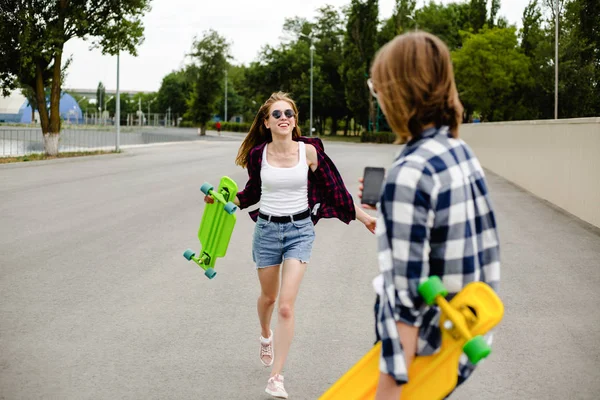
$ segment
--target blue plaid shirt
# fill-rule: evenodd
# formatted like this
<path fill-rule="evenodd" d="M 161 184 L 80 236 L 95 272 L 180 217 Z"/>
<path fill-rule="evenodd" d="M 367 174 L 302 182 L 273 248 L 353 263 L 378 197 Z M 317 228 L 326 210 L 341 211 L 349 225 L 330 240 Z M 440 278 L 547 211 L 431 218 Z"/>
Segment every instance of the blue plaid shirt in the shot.
<path fill-rule="evenodd" d="M 484 281 L 497 291 L 500 278 L 499 242 L 493 209 L 488 193 L 483 169 L 466 143 L 450 136 L 447 127 L 428 129 L 419 137 L 409 142 L 388 171 L 378 206 L 377 232 L 379 268 L 382 274 L 373 282 L 380 297 L 376 320 L 377 336 L 382 340 L 381 372 L 392 375 L 399 385 L 408 381 L 403 351 L 400 344 L 395 321 L 419 327 L 418 355 L 429 355 L 438 351 L 441 345 L 438 307 L 426 307 L 416 288 L 430 276 L 436 275 L 441 278 L 451 297 L 471 281 Z M 474 368 L 463 354 L 459 367 L 459 383 L 467 378 Z M 487 339 L 491 344 L 491 334 Z"/>

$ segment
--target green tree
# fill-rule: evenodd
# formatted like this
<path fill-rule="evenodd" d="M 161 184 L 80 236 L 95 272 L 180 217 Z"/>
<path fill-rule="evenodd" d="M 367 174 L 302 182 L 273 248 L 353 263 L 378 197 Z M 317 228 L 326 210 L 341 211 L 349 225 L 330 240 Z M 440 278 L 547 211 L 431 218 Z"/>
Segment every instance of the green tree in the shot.
<path fill-rule="evenodd" d="M 600 80 L 597 74 L 598 59 L 590 56 L 598 52 L 597 47 L 584 32 L 589 23 L 589 19 L 595 19 L 595 15 L 585 16 L 581 13 L 589 11 L 593 12 L 594 2 L 590 4 L 585 0 L 559 0 L 559 12 L 558 65 L 559 69 L 558 82 L 558 118 L 570 118 L 596 116 L 600 111 Z M 555 1 L 544 0 L 541 8 L 542 16 L 542 39 L 534 47 L 532 62 L 536 71 L 533 76 L 536 81 L 536 89 L 540 100 L 537 114 L 539 118 L 554 118 L 555 88 L 555 37 L 556 5 Z M 588 31 L 593 34 L 594 30 Z"/>
<path fill-rule="evenodd" d="M 344 82 L 346 102 L 348 107 L 356 121 L 364 127 L 368 127 L 369 113 L 372 108 L 372 103 L 366 82 L 370 66 L 374 57 L 377 45 L 378 0 L 367 0 L 363 3 L 359 0 L 352 0 L 348 12 L 348 18 L 344 38 L 343 61 L 340 73 Z"/>
<path fill-rule="evenodd" d="M 343 61 L 343 20 L 339 11 L 332 6 L 328 5 L 318 9 L 318 13 L 314 29 L 315 43 L 315 53 L 319 54 L 318 61 L 320 86 L 318 94 L 319 98 L 320 108 L 317 114 L 321 123 L 320 131 L 324 130 L 323 124 L 327 119 L 331 119 L 330 132 L 335 135 L 338 129 L 338 124 L 341 119 L 347 116 L 349 112 L 345 98 L 345 90 L 340 71 Z"/>
<path fill-rule="evenodd" d="M 91 39 L 94 46 L 101 48 L 103 53 L 114 55 L 120 50 L 136 55 L 136 47 L 143 41 L 143 28 L 140 18 L 143 13 L 149 9 L 149 0 L 121 0 L 117 2 L 113 0 L 83 1 L 67 0 L 0 0 L 0 86 L 5 93 L 15 88 L 17 80 L 35 90 L 42 127 L 46 153 L 53 155 L 58 154 L 58 140 L 60 132 L 60 122 L 59 105 L 62 83 L 63 48 L 66 42 L 73 38 Z M 50 110 L 46 105 L 45 92 L 50 87 Z"/>
<path fill-rule="evenodd" d="M 230 65 L 227 67 L 227 120 L 229 120 L 236 115 L 242 115 L 245 120 L 249 117 L 245 115 L 248 110 L 245 99 L 239 92 L 238 89 L 244 85 L 244 69 L 246 68 Z M 225 118 L 225 104 L 224 87 L 216 101 L 217 107 L 216 111 L 222 120 Z"/>
<path fill-rule="evenodd" d="M 600 77 L 599 73 L 600 61 L 600 25 L 600 17 L 598 13 L 600 6 L 597 1 L 581 0 L 572 0 L 564 3 L 564 12 L 561 19 L 562 29 L 560 29 L 559 48 L 559 82 L 563 82 L 559 88 L 559 96 L 563 97 L 559 101 L 559 115 L 570 118 L 596 116 L 600 113 Z"/>
<path fill-rule="evenodd" d="M 472 29 L 475 33 L 479 32 L 486 24 L 487 18 L 487 0 L 470 0 L 470 25 Z"/>
<path fill-rule="evenodd" d="M 395 18 L 392 17 L 385 19 L 380 25 L 377 35 L 377 47 L 380 48 L 388 42 L 392 40 L 398 33 Z"/>
<path fill-rule="evenodd" d="M 484 119 L 489 121 L 512 120 L 521 117 L 517 114 L 522 110 L 522 89 L 532 84 L 529 74 L 529 59 L 520 49 L 517 43 L 516 28 L 485 28 L 478 34 L 464 33 L 463 47 L 453 52 L 453 60 L 460 97 L 469 116 L 474 111 L 480 111 Z"/>
<path fill-rule="evenodd" d="M 120 113 L 121 125 L 127 124 L 127 115 L 133 112 L 134 114 L 138 107 L 137 103 L 133 104 L 133 99 L 131 96 L 121 92 L 120 96 Z M 116 95 L 111 100 L 106 103 L 106 111 L 108 111 L 109 115 L 116 117 Z M 111 97 L 109 96 L 107 99 Z"/>
<path fill-rule="evenodd" d="M 583 62 L 592 64 L 594 75 L 592 87 L 596 88 L 592 97 L 596 101 L 593 105 L 595 115 L 600 115 L 600 3 L 596 0 L 579 0 L 578 3 L 579 18 L 580 24 L 578 28 L 578 33 L 581 39 L 587 46 L 582 55 Z"/>
<path fill-rule="evenodd" d="M 547 38 L 542 26 L 542 15 L 538 0 L 531 0 L 524 10 L 520 35 L 521 40 L 520 47 L 524 55 L 530 59 L 530 69 L 529 74 L 532 79 L 532 85 L 524 92 L 524 97 L 525 119 L 535 119 L 543 117 L 550 117 L 549 111 L 553 108 L 552 104 L 553 100 L 551 93 L 554 84 L 551 78 L 553 66 L 548 57 L 550 48 L 548 45 Z M 545 108 L 548 112 L 542 112 Z"/>
<path fill-rule="evenodd" d="M 416 0 L 396 0 L 396 2 L 392 16 L 383 22 L 380 30 L 378 34 L 378 47 L 382 46 L 386 43 L 391 40 L 397 35 L 408 31 L 412 29 L 416 28 L 416 17 L 415 12 L 416 4 Z"/>
<path fill-rule="evenodd" d="M 295 28 L 285 32 L 285 41 L 276 47 L 266 46 L 260 52 L 258 61 L 250 64 L 249 68 L 245 71 L 246 81 L 246 87 L 243 92 L 256 104 L 252 103 L 253 106 L 262 104 L 271 93 L 277 91 L 289 92 L 294 99 L 299 109 L 298 121 L 304 128 L 309 119 L 310 111 L 310 47 L 311 41 L 309 36 L 313 35 L 315 41 L 314 24 L 309 23 L 302 19 L 298 19 L 298 21 L 292 24 L 289 19 L 286 25 L 298 27 L 302 23 L 302 29 Z M 314 53 L 313 88 L 314 92 L 314 104 L 315 116 L 325 114 L 323 90 L 325 81 L 321 72 L 322 58 L 323 54 L 317 49 Z"/>
<path fill-rule="evenodd" d="M 188 110 L 185 116 L 194 122 L 199 124 L 201 129 L 201 135 L 206 135 L 206 126 L 217 109 L 217 101 L 223 89 L 225 71 L 228 66 L 228 61 L 231 57 L 229 52 L 230 46 L 226 39 L 213 30 L 208 30 L 200 40 L 196 39 L 194 40 L 192 53 L 189 55 L 193 58 L 194 65 L 190 72 L 194 75 L 193 86 L 190 98 L 188 100 Z"/>
<path fill-rule="evenodd" d="M 580 23 L 577 30 L 577 33 L 587 46 L 582 55 L 584 62 L 593 62 L 596 75 L 596 82 L 600 84 L 600 3 L 596 0 L 578 0 L 573 10 L 573 17 L 578 17 Z M 600 94 L 599 92 L 597 97 L 600 102 Z M 596 88 L 600 90 L 600 86 Z"/>
<path fill-rule="evenodd" d="M 462 46 L 462 37 L 459 32 L 462 30 L 468 30 L 470 23 L 470 3 L 452 3 L 445 5 L 436 3 L 432 1 L 414 13 L 420 29 L 434 34 L 444 41 L 451 50 L 457 49 Z"/>
<path fill-rule="evenodd" d="M 488 22 L 488 27 L 493 27 L 497 25 L 497 16 L 501 5 L 500 0 L 491 0 L 490 15 Z"/>
<path fill-rule="evenodd" d="M 191 82 L 187 77 L 185 71 L 181 70 L 172 72 L 164 77 L 158 92 L 156 104 L 152 105 L 161 113 L 167 113 L 169 108 L 172 115 L 184 115 L 187 110 L 187 104 L 186 100 L 191 94 L 191 90 L 192 86 Z"/>
<path fill-rule="evenodd" d="M 96 92 L 96 108 L 97 110 L 101 115 L 104 110 L 104 102 L 106 102 L 108 98 L 106 96 L 106 91 L 104 86 L 102 82 L 99 82 Z"/>

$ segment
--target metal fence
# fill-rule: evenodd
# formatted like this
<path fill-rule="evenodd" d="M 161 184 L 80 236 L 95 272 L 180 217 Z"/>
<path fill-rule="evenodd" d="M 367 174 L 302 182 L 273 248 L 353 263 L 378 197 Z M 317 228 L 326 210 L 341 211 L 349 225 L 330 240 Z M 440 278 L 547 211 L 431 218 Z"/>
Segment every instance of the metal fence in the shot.
<path fill-rule="evenodd" d="M 100 150 L 114 150 L 116 146 L 116 130 L 72 129 L 61 130 L 59 141 L 59 152 L 91 151 Z M 25 128 L 17 129 L 0 127 L 0 157 L 21 156 L 44 152 L 44 142 L 41 128 Z M 198 140 L 197 134 L 192 130 L 165 129 L 161 130 L 142 130 L 135 131 L 121 131 L 119 141 L 121 146 L 147 144 L 154 143 Z"/>
<path fill-rule="evenodd" d="M 140 127 L 144 126 L 153 127 L 173 127 L 180 119 L 179 114 L 166 114 L 156 113 L 146 114 L 142 112 L 130 113 L 121 114 L 121 126 L 126 127 Z M 67 115 L 65 119 L 65 123 L 73 125 L 91 125 L 114 126 L 116 120 L 115 116 L 110 114 L 106 111 L 101 113 L 97 112 L 90 113 L 85 112 L 81 115 L 81 119 L 78 115 Z"/>

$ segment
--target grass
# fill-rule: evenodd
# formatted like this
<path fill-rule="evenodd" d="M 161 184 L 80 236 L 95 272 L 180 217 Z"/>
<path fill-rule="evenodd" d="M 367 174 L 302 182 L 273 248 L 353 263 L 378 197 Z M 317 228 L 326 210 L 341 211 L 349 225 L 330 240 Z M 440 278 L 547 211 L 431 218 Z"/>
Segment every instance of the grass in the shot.
<path fill-rule="evenodd" d="M 86 156 L 95 155 L 99 155 L 117 153 L 121 153 L 114 150 L 108 151 L 98 150 L 100 151 L 78 152 L 64 152 L 60 153 L 56 156 L 49 156 L 43 153 L 36 153 L 23 156 L 11 157 L 0 157 L 0 164 L 35 161 L 48 160 L 67 158 Z"/>

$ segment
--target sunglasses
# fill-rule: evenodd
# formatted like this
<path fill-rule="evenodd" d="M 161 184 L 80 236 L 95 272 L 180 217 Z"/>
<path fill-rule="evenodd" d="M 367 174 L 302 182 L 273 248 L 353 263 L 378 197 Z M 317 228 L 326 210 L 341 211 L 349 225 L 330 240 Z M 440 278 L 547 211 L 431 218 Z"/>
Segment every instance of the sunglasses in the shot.
<path fill-rule="evenodd" d="M 370 78 L 367 80 L 367 84 L 369 88 L 371 94 L 376 100 L 378 97 L 376 91 L 375 91 L 373 83 L 371 79 Z"/>
<path fill-rule="evenodd" d="M 286 110 L 282 112 L 281 110 L 273 110 L 271 114 L 275 119 L 279 119 L 283 116 L 281 115 L 285 115 L 286 118 L 290 119 L 296 116 L 293 110 L 291 109 L 286 109 Z"/>

